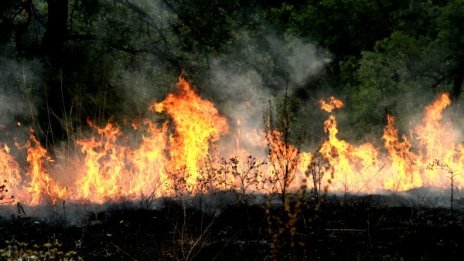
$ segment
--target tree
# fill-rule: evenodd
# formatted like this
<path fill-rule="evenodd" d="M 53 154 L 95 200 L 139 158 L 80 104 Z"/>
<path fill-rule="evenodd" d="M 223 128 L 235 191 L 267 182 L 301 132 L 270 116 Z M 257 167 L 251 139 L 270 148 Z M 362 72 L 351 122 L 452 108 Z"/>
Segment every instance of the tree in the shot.
<path fill-rule="evenodd" d="M 419 93 L 424 98 L 431 96 L 436 92 L 446 90 L 446 86 L 439 86 L 445 78 L 445 67 L 444 58 L 440 49 L 429 37 L 415 37 L 403 32 L 396 31 L 389 37 L 377 43 L 372 52 L 364 51 L 359 61 L 359 65 L 355 71 L 356 81 L 346 87 L 346 91 L 349 95 L 350 120 L 355 124 L 356 129 L 361 129 L 361 134 L 374 129 L 381 130 L 384 123 L 385 114 L 390 113 L 397 115 L 419 113 L 418 109 L 426 102 L 418 97 Z M 403 95 L 398 97 L 399 92 Z"/>
<path fill-rule="evenodd" d="M 456 100 L 461 96 L 464 77 L 464 24 L 462 21 L 464 10 L 464 2 L 459 0 L 452 0 L 442 9 L 442 13 L 438 19 L 438 27 L 439 29 L 437 42 L 445 48 L 447 61 L 449 65 L 448 73 L 450 79 L 453 79 L 453 86 L 451 94 L 452 98 Z"/>

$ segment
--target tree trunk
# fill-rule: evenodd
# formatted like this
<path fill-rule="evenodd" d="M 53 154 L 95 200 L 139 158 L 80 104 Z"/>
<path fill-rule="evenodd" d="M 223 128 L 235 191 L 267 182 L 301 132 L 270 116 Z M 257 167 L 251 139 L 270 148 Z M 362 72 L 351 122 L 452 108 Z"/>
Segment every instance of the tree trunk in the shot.
<path fill-rule="evenodd" d="M 61 140 L 66 138 L 66 132 L 63 125 L 63 119 L 65 119 L 66 107 L 69 103 L 69 95 L 62 81 L 66 79 L 64 75 L 65 61 L 66 56 L 64 46 L 66 42 L 67 36 L 68 6 L 68 0 L 47 0 L 48 6 L 48 15 L 46 31 L 43 37 L 43 49 L 46 60 L 44 74 L 44 82 L 45 80 L 43 103 L 39 109 L 39 122 L 41 133 L 40 138 L 41 142 L 47 146 L 52 144 L 57 140 Z"/>

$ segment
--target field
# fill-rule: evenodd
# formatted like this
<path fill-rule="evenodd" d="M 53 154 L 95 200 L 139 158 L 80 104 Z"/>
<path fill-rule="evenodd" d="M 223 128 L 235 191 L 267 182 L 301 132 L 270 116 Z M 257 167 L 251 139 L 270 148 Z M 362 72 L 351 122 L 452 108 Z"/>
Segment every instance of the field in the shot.
<path fill-rule="evenodd" d="M 19 215 L 13 212 L 10 217 L 4 216 L 0 221 L 0 239 L 3 250 L 16 246 L 18 253 L 27 253 L 27 249 L 39 249 L 46 252 L 54 248 L 64 252 L 75 251 L 74 258 L 80 257 L 86 260 L 461 260 L 464 250 L 464 211 L 458 201 L 452 211 L 435 200 L 420 198 L 417 193 L 408 196 L 402 195 L 326 195 L 317 205 L 310 199 L 297 211 L 295 202 L 290 203 L 294 209 L 290 211 L 276 201 L 260 195 L 249 196 L 248 202 L 235 201 L 235 194 L 230 192 L 213 192 L 202 197 L 178 199 L 157 199 L 148 207 L 137 202 L 114 203 L 103 206 L 64 205 L 41 209 L 27 209 Z M 36 217 L 27 214 L 35 211 L 43 217 Z M 29 245 L 18 246 L 16 242 L 24 242 Z M 76 219 L 76 213 L 83 219 Z M 288 214 L 295 214 L 295 220 Z"/>

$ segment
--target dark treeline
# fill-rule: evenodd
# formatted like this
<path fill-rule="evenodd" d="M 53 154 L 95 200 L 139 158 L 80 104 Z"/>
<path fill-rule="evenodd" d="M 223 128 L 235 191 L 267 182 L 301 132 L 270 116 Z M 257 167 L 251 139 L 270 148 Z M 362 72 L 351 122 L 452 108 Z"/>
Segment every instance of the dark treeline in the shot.
<path fill-rule="evenodd" d="M 0 124 L 7 125 L 12 118 L 31 124 L 40 134 L 42 141 L 47 144 L 66 139 L 78 132 L 88 118 L 101 123 L 112 117 L 118 120 L 143 114 L 149 99 L 163 96 L 182 71 L 197 85 L 199 91 L 215 97 L 226 87 L 214 85 L 207 77 L 220 66 L 234 73 L 253 70 L 262 78 L 262 88 L 272 91 L 280 88 L 289 81 L 297 102 L 314 101 L 326 94 L 334 94 L 346 100 L 347 122 L 359 137 L 366 132 L 381 131 L 386 113 L 400 114 L 420 112 L 421 106 L 439 92 L 448 91 L 456 102 L 461 98 L 464 73 L 464 1 L 458 0 L 320 0 L 294 1 L 194 0 L 1 0 L 0 5 L 0 89 L 1 101 L 23 96 L 24 101 L 18 101 L 18 109 L 10 109 L 3 103 Z M 295 39 L 302 43 L 310 43 L 316 48 L 314 59 L 322 60 L 323 68 L 307 77 L 292 77 L 292 70 L 305 65 L 282 62 L 287 56 L 278 49 L 295 47 L 295 42 L 287 39 Z"/>

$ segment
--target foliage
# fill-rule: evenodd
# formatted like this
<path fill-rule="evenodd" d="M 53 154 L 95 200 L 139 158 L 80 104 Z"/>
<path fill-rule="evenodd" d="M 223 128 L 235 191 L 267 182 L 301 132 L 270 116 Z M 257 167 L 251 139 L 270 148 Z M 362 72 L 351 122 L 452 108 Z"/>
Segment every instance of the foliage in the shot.
<path fill-rule="evenodd" d="M 142 114 L 151 98 L 162 97 L 170 83 L 182 71 L 198 82 L 201 89 L 215 89 L 214 82 L 206 80 L 210 70 L 227 66 L 229 72 L 258 73 L 264 89 L 278 90 L 294 69 L 283 61 L 293 54 L 276 49 L 284 49 L 273 38 L 290 39 L 295 37 L 304 42 L 308 41 L 327 50 L 332 56 L 326 68 L 317 75 L 296 83 L 298 99 L 304 100 L 329 90 L 336 90 L 337 95 L 349 99 L 349 123 L 360 133 L 371 130 L 382 122 L 385 111 L 404 113 L 418 104 L 412 103 L 404 107 L 391 99 L 400 92 L 404 96 L 450 90 L 455 99 L 459 98 L 463 82 L 464 62 L 461 15 L 464 7 L 460 0 L 408 1 L 391 0 L 385 1 L 332 0 L 283 2 L 279 1 L 204 1 L 160 0 L 156 1 L 134 0 L 101 1 L 75 0 L 62 1 L 68 5 L 59 5 L 57 1 L 18 1 L 3 1 L 0 5 L 0 46 L 2 58 L 21 59 L 22 63 L 33 63 L 38 82 L 33 84 L 35 99 L 43 101 L 38 105 L 37 115 L 38 132 L 45 136 L 44 141 L 48 143 L 69 137 L 82 130 L 82 123 L 88 118 L 97 123 L 115 115 L 117 120 Z M 240 58 L 218 63 L 224 57 L 235 53 Z M 47 21 L 59 21 L 52 25 Z M 222 93 L 218 90 L 207 93 Z"/>
<path fill-rule="evenodd" d="M 417 108 L 421 101 L 420 99 L 411 99 L 415 93 L 422 93 L 425 97 L 433 91 L 433 70 L 438 71 L 442 69 L 441 63 L 435 63 L 439 58 L 434 53 L 433 47 L 428 47 L 429 39 L 421 38 L 417 39 L 401 32 L 394 32 L 390 37 L 378 42 L 375 46 L 373 51 L 363 53 L 359 61 L 359 66 L 355 73 L 357 83 L 347 87 L 350 93 L 349 100 L 350 117 L 352 122 L 356 122 L 356 127 L 368 131 L 373 131 L 369 127 L 373 126 L 380 131 L 386 114 L 391 113 L 398 115 L 405 111 L 412 114 L 418 113 Z M 398 93 L 402 93 L 406 99 L 398 98 Z M 436 58 L 432 63 L 430 56 Z"/>

